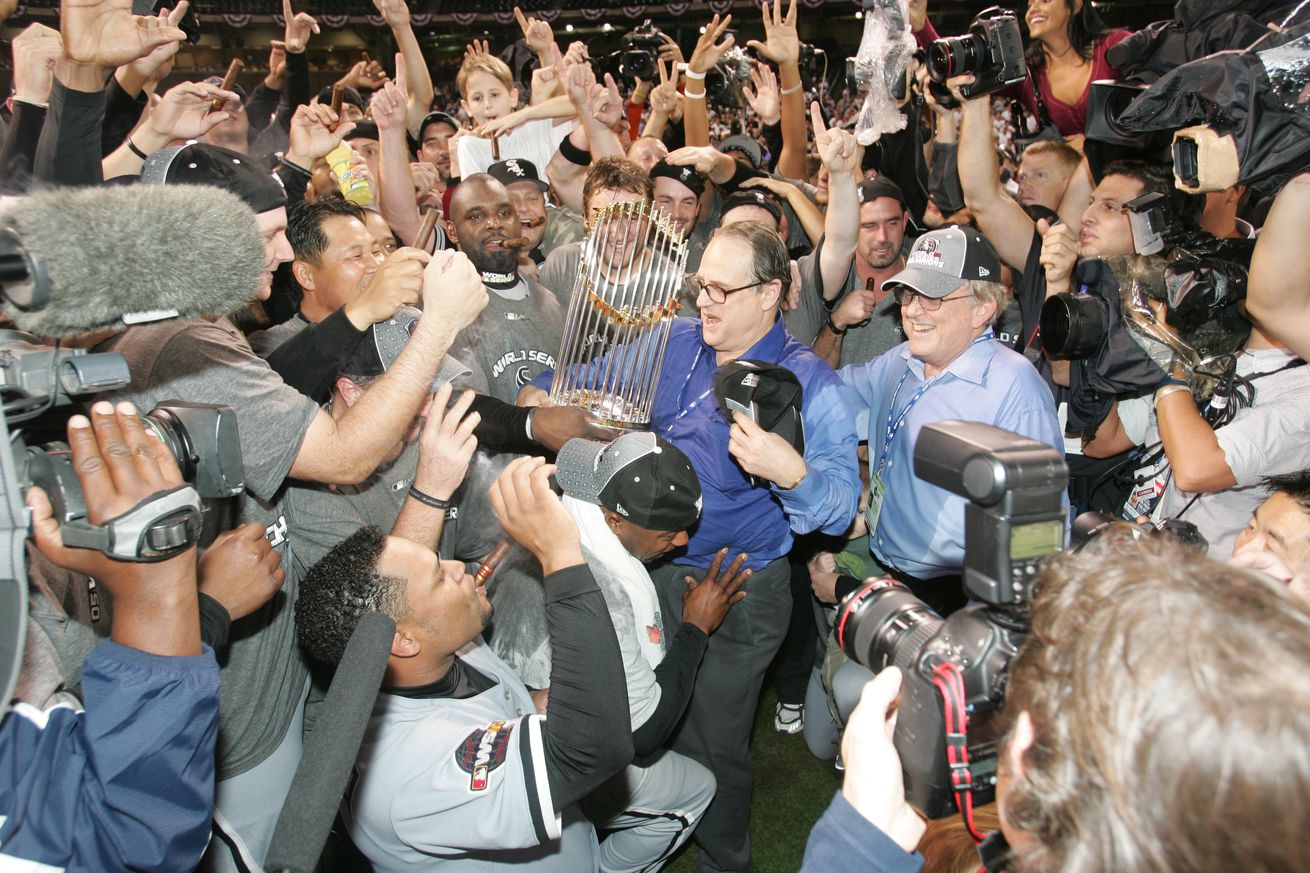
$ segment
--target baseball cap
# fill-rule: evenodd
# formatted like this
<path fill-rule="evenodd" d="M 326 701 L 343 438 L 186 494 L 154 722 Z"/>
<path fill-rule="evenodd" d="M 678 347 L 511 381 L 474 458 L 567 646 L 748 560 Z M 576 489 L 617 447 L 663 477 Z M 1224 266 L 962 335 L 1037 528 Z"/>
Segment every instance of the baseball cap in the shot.
<path fill-rule="evenodd" d="M 248 92 L 243 86 L 238 83 L 234 83 L 228 90 L 237 94 L 242 105 L 246 103 L 248 99 Z M 224 78 L 219 76 L 210 76 L 203 80 L 204 83 L 219 87 L 223 87 Z"/>
<path fill-rule="evenodd" d="M 366 110 L 365 102 L 359 90 L 351 86 L 347 86 L 343 89 L 342 96 L 342 103 L 354 105 L 362 111 Z M 329 85 L 321 89 L 317 96 L 317 101 L 324 105 L 330 105 L 332 96 L 333 86 Z"/>
<path fill-rule="evenodd" d="M 890 179 L 881 175 L 872 179 L 861 182 L 857 188 L 858 202 L 862 204 L 884 197 L 889 197 L 900 203 L 903 209 L 907 207 L 905 197 L 899 186 Z"/>
<path fill-rule="evenodd" d="M 723 139 L 718 146 L 718 150 L 725 153 L 736 151 L 745 154 L 752 167 L 758 170 L 763 164 L 763 151 L 759 142 L 752 137 L 740 133 Z"/>
<path fill-rule="evenodd" d="M 951 227 L 933 231 L 916 239 L 906 262 L 906 269 L 885 281 L 884 288 L 904 285 L 927 297 L 944 298 L 960 287 L 963 282 L 973 280 L 996 282 L 1000 280 L 1000 264 L 996 252 L 986 238 L 971 228 Z"/>
<path fill-rule="evenodd" d="M 533 183 L 543 192 L 547 190 L 549 186 L 540 179 L 536 166 L 533 162 L 518 158 L 513 158 L 491 164 L 486 172 L 498 181 L 507 186 L 514 183 L 527 182 Z"/>
<path fill-rule="evenodd" d="M 652 166 L 649 172 L 650 178 L 665 177 L 670 178 L 683 184 L 699 197 L 704 192 L 706 185 L 705 178 L 694 169 L 690 167 L 677 166 L 670 164 L 665 160 L 661 160 Z"/>
<path fill-rule="evenodd" d="M 766 209 L 780 225 L 783 217 L 783 211 L 775 198 L 766 192 L 754 189 L 745 189 L 733 193 L 725 199 L 720 211 L 720 219 L 728 214 L 731 210 L 740 207 L 751 206 Z"/>
<path fill-rule="evenodd" d="M 437 123 L 443 123 L 447 124 L 456 130 L 460 130 L 460 125 L 456 119 L 451 115 L 443 111 L 433 111 L 424 117 L 419 127 L 419 136 L 422 137 L 426 129 L 430 124 Z"/>
<path fill-rule="evenodd" d="M 557 453 L 555 479 L 566 495 L 610 509 L 643 529 L 662 531 L 682 531 L 693 525 L 700 516 L 702 501 L 699 479 L 686 455 L 666 439 L 647 432 L 626 433 L 608 443 L 580 438 L 569 440 Z"/>
<path fill-rule="evenodd" d="M 803 389 L 794 373 L 786 368 L 772 363 L 750 360 L 736 360 L 720 368 L 715 378 L 715 392 L 721 409 L 731 423 L 734 412 L 743 412 L 765 430 L 783 437 L 799 452 L 803 454 L 805 443 L 802 413 Z"/>
<path fill-rule="evenodd" d="M 359 139 L 365 139 L 378 140 L 380 136 L 376 123 L 366 120 L 355 122 L 355 127 L 343 138 L 347 141 Z"/>
<path fill-rule="evenodd" d="M 148 157 L 142 169 L 141 182 L 148 185 L 208 185 L 221 188 L 237 195 L 257 214 L 271 211 L 286 205 L 286 192 L 280 180 L 257 162 L 246 155 L 236 151 L 205 143 L 192 142 L 184 145 L 168 147 L 155 152 Z"/>
<path fill-rule="evenodd" d="M 410 306 L 401 306 L 390 319 L 372 324 L 349 360 L 342 368 L 342 374 L 352 378 L 365 378 L 379 376 L 387 370 L 400 354 L 417 325 L 422 311 Z M 467 366 L 447 354 L 432 384 L 434 390 L 449 381 L 472 372 Z"/>

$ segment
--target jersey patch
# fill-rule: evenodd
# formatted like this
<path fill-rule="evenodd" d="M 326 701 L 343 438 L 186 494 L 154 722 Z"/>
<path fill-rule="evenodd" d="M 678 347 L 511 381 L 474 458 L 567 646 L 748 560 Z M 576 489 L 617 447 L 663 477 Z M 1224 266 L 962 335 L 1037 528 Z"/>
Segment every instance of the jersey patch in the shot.
<path fill-rule="evenodd" d="M 464 771 L 470 774 L 469 790 L 474 791 L 482 791 L 488 788 L 490 773 L 503 764 L 506 758 L 513 725 L 498 721 L 492 723 L 484 730 L 474 730 L 457 748 L 454 755 L 455 763 Z"/>

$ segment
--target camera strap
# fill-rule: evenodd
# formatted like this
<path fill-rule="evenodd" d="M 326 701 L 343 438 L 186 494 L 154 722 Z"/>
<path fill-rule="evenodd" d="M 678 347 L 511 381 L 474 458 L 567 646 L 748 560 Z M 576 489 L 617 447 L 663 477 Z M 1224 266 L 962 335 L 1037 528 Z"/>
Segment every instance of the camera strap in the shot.
<path fill-rule="evenodd" d="M 69 521 L 61 525 L 62 542 L 67 547 L 97 550 L 115 560 L 139 563 L 151 563 L 166 560 L 196 544 L 201 532 L 200 497 L 192 485 L 182 485 L 172 489 L 155 493 L 125 512 L 100 524 L 92 524 L 84 520 Z"/>
<path fill-rule="evenodd" d="M 945 728 L 945 752 L 950 771 L 952 791 L 964 825 L 975 843 L 982 843 L 985 839 L 975 826 L 973 815 L 973 777 L 968 757 L 967 732 L 968 717 L 966 692 L 963 676 L 958 665 L 949 661 L 937 664 L 932 671 L 932 681 L 942 697 Z"/>

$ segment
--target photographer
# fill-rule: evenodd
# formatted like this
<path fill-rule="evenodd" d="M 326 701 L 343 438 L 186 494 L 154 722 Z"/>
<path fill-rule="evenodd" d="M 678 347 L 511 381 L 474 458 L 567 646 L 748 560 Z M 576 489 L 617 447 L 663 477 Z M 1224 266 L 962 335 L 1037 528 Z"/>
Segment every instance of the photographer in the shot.
<path fill-rule="evenodd" d="M 1252 318 L 1267 326 L 1271 334 L 1287 344 L 1299 356 L 1310 354 L 1310 247 L 1305 245 L 1305 230 L 1310 224 L 1310 173 L 1302 173 L 1289 180 L 1276 197 L 1258 237 L 1249 272 L 1247 306 Z"/>
<path fill-rule="evenodd" d="M 0 785 L 0 866 L 28 869 L 139 870 L 192 870 L 208 840 L 213 796 L 218 707 L 218 669 L 212 650 L 201 644 L 194 544 L 164 561 L 148 563 L 115 560 L 95 550 L 65 547 L 46 492 L 35 488 L 27 494 L 37 548 L 57 565 L 92 577 L 115 598 L 111 637 L 89 654 L 81 679 L 86 712 L 61 702 L 43 711 L 17 703 L 0 732 L 0 757 L 7 775 Z M 100 525 L 182 485 L 181 473 L 162 442 L 149 435 L 132 405 L 98 402 L 89 417 L 73 416 L 68 423 L 68 441 L 91 523 Z"/>
<path fill-rule="evenodd" d="M 1011 666 L 1006 704 L 1011 724 L 1001 741 L 997 793 L 1002 833 L 1010 847 L 1005 869 L 1019 871 L 1299 870 L 1310 864 L 1310 850 L 1293 810 L 1310 788 L 1310 764 L 1299 751 L 1310 692 L 1305 666 L 1310 656 L 1310 611 L 1268 579 L 1216 563 L 1156 540 L 1133 544 L 1109 542 L 1057 558 L 1043 570 L 1032 611 L 1032 634 Z M 810 836 L 803 871 L 918 871 L 923 859 L 914 853 L 924 825 L 904 799 L 900 762 L 892 741 L 900 672 L 893 667 L 868 684 L 843 741 L 846 783 Z"/>

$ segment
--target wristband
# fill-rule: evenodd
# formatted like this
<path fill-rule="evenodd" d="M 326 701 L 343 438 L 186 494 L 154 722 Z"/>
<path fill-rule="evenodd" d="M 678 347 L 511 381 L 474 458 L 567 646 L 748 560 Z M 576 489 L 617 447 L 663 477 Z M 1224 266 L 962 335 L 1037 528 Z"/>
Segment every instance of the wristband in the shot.
<path fill-rule="evenodd" d="M 525 431 L 528 441 L 535 442 L 533 431 L 533 418 L 537 409 L 534 407 L 528 414 L 525 420 Z"/>
<path fill-rule="evenodd" d="M 592 156 L 590 150 L 585 150 L 573 144 L 569 137 L 565 137 L 560 143 L 558 150 L 561 156 L 566 160 L 578 166 L 586 167 L 590 165 Z"/>
<path fill-rule="evenodd" d="M 847 332 L 848 328 L 842 329 L 837 328 L 830 315 L 829 316 L 826 323 L 826 327 L 833 333 L 838 336 L 844 336 Z"/>
<path fill-rule="evenodd" d="M 799 82 L 793 86 L 789 88 L 781 89 L 779 92 L 780 95 L 786 95 L 801 90 L 802 84 Z"/>
<path fill-rule="evenodd" d="M 148 160 L 149 156 L 134 144 L 134 143 L 129 136 L 126 140 L 126 144 L 132 153 L 144 161 Z"/>
<path fill-rule="evenodd" d="M 1170 394 L 1184 391 L 1190 393 L 1190 388 L 1182 384 L 1166 384 L 1156 390 L 1155 395 L 1156 402 Z"/>
<path fill-rule="evenodd" d="M 430 507 L 444 511 L 450 507 L 451 503 L 449 499 L 442 499 L 426 494 L 412 485 L 409 490 L 409 495 L 420 502 Z"/>
<path fill-rule="evenodd" d="M 707 74 L 704 72 L 696 72 L 687 67 L 684 74 L 688 80 L 700 81 L 705 79 Z"/>
<path fill-rule="evenodd" d="M 686 99 L 695 100 L 701 100 L 705 99 L 705 92 L 703 91 L 699 93 L 692 93 L 685 90 L 683 95 Z"/>
<path fill-rule="evenodd" d="M 1156 390 L 1166 386 L 1173 385 L 1188 386 L 1188 381 L 1170 377 L 1160 382 L 1157 386 Z"/>

